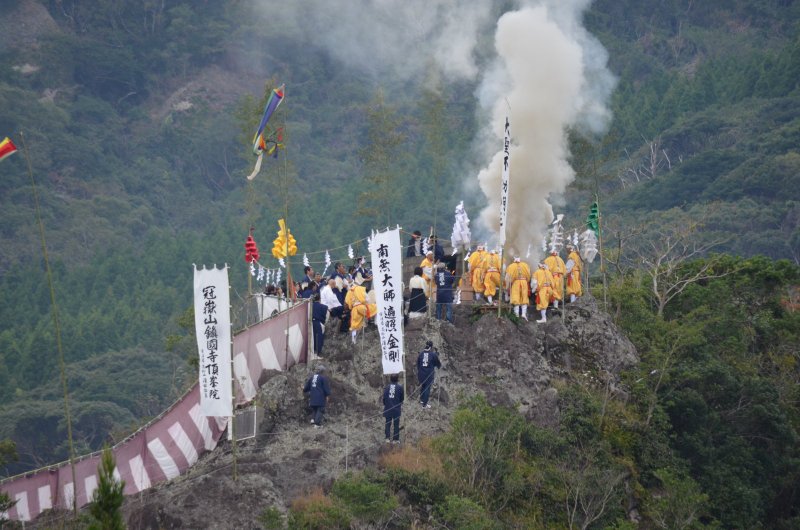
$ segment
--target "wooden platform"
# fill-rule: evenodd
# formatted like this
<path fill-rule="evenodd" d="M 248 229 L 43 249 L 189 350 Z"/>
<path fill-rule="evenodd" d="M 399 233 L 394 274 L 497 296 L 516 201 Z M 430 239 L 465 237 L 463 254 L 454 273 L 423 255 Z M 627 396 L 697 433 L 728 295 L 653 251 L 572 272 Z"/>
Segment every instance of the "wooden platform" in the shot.
<path fill-rule="evenodd" d="M 498 305 L 489 305 L 484 302 L 480 302 L 482 303 L 470 305 L 473 312 L 477 312 L 484 313 L 492 312 L 497 313 L 498 309 Z M 503 310 L 508 309 L 508 305 L 504 303 Z"/>

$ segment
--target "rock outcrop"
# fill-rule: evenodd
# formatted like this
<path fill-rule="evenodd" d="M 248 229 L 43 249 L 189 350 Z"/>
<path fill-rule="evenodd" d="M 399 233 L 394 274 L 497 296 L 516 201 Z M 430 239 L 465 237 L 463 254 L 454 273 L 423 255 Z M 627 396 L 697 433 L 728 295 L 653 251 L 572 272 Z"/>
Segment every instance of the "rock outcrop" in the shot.
<path fill-rule="evenodd" d="M 316 488 L 326 489 L 342 473 L 374 464 L 385 448 L 379 398 L 383 386 L 377 330 L 371 326 L 354 347 L 348 334 L 339 334 L 331 324 L 326 333 L 324 360 L 296 366 L 287 372 L 264 372 L 257 402 L 260 419 L 256 438 L 237 442 L 237 481 L 233 480 L 233 448 L 228 441 L 203 458 L 187 474 L 126 501 L 125 514 L 131 528 L 253 528 L 258 514 L 270 505 L 285 511 L 293 498 Z M 476 393 L 483 393 L 492 404 L 513 407 L 532 421 L 545 425 L 557 417 L 558 395 L 554 382 L 587 376 L 615 387 L 621 371 L 638 362 L 636 350 L 589 296 L 567 307 L 565 315 L 551 315 L 545 324 L 497 318 L 496 312 L 479 312 L 469 305 L 456 306 L 455 325 L 427 319 L 412 321 L 406 328 L 407 361 L 406 402 L 403 412 L 403 442 L 410 443 L 445 432 L 458 405 Z M 324 428 L 313 428 L 301 388 L 314 363 L 325 363 L 333 386 Z M 417 353 L 427 340 L 432 340 L 442 356 L 443 369 L 439 370 L 431 399 L 432 409 L 424 410 L 418 404 L 418 387 L 413 367 Z"/>

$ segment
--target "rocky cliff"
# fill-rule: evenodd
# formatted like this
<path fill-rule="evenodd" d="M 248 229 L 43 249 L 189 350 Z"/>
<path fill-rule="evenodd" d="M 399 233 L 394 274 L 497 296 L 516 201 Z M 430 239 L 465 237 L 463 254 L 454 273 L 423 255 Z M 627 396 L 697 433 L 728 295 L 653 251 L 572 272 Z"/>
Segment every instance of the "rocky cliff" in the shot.
<path fill-rule="evenodd" d="M 257 528 L 256 517 L 269 505 L 284 511 L 292 499 L 320 486 L 324 490 L 343 472 L 373 465 L 381 453 L 392 448 L 385 446 L 379 397 L 384 381 L 381 372 L 377 330 L 371 326 L 354 347 L 348 334 L 340 334 L 328 326 L 323 360 L 313 362 L 311 366 L 299 365 L 286 372 L 264 372 L 257 404 L 263 413 L 256 438 L 237 443 L 237 481 L 233 480 L 232 445 L 226 442 L 206 456 L 185 475 L 126 501 L 125 512 L 130 528 Z M 563 319 L 555 314 L 544 324 L 498 318 L 495 312 L 480 313 L 468 305 L 455 307 L 455 325 L 422 319 L 410 322 L 406 329 L 408 355 L 407 398 L 403 413 L 403 443 L 414 443 L 447 430 L 451 416 L 460 403 L 476 393 L 483 393 L 492 404 L 514 407 L 531 420 L 547 426 L 558 416 L 558 382 L 579 377 L 622 393 L 616 386 L 621 372 L 638 361 L 636 350 L 589 296 L 568 307 Z M 302 387 L 314 363 L 325 363 L 331 380 L 333 393 L 327 410 L 325 426 L 318 429 L 311 426 Z M 432 393 L 432 409 L 422 410 L 418 403 L 418 387 L 412 366 L 425 340 L 432 340 L 440 352 L 443 364 Z"/>

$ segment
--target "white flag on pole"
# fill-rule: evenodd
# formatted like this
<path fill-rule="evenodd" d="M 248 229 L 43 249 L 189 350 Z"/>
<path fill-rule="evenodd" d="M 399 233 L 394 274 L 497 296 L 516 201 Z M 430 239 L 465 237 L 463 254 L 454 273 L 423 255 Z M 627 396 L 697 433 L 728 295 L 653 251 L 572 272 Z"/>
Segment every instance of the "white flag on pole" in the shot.
<path fill-rule="evenodd" d="M 471 242 L 471 232 L 469 227 L 470 221 L 464 207 L 462 200 L 455 209 L 455 220 L 451 237 L 451 243 L 454 256 L 457 252 L 462 245 L 465 249 L 469 247 Z"/>
<path fill-rule="evenodd" d="M 196 334 L 199 358 L 199 376 L 201 413 L 206 416 L 228 417 L 232 416 L 231 352 L 231 331 L 228 270 L 226 266 L 221 269 L 194 269 L 194 301 Z"/>
<path fill-rule="evenodd" d="M 377 322 L 381 343 L 383 374 L 394 374 L 403 371 L 403 330 L 402 325 L 403 316 L 401 245 L 399 229 L 394 229 L 381 233 L 377 233 L 373 236 L 371 257 L 374 275 L 373 283 L 376 294 L 377 311 Z"/>
<path fill-rule="evenodd" d="M 503 153 L 503 164 L 501 192 L 500 217 L 499 238 L 498 243 L 500 247 L 505 246 L 506 236 L 506 225 L 508 205 L 509 179 L 510 151 L 510 126 L 508 117 L 506 117 L 505 125 Z"/>

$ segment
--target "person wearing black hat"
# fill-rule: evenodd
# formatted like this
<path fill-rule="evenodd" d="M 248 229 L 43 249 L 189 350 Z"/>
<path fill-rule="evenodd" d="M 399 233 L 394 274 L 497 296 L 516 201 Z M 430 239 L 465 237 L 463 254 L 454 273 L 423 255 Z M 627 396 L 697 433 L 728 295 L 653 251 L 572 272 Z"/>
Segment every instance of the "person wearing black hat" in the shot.
<path fill-rule="evenodd" d="M 385 440 L 388 444 L 391 441 L 399 444 L 399 426 L 401 414 L 402 404 L 404 400 L 404 393 L 403 386 L 398 383 L 399 379 L 399 374 L 392 374 L 390 377 L 390 384 L 385 387 L 383 394 L 382 400 L 384 407 L 383 415 L 385 419 Z M 391 436 L 392 432 L 392 423 L 393 425 L 393 436 Z"/>
<path fill-rule="evenodd" d="M 417 361 L 417 370 L 418 380 L 421 387 L 420 402 L 421 406 L 425 409 L 431 408 L 428 402 L 432 385 L 435 379 L 435 369 L 442 367 L 437 351 L 433 348 L 433 344 L 430 340 L 426 342 L 425 348 L 420 352 Z"/>
<path fill-rule="evenodd" d="M 328 379 L 323 375 L 327 369 L 322 365 L 318 365 L 315 370 L 315 374 L 310 377 L 305 384 L 303 392 L 309 394 L 310 399 L 309 404 L 311 407 L 313 416 L 310 422 L 317 428 L 321 427 L 325 410 L 327 400 L 331 393 L 330 386 Z"/>

